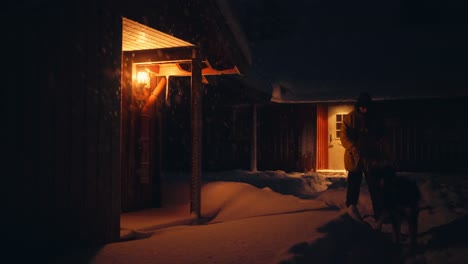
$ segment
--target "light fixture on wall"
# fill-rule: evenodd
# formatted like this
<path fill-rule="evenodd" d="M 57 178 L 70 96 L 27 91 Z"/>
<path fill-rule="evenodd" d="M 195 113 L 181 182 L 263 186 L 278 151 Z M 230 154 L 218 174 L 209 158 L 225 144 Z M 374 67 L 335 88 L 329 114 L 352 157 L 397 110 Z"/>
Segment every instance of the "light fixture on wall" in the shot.
<path fill-rule="evenodd" d="M 137 81 L 138 85 L 147 89 L 151 88 L 150 87 L 150 79 L 149 72 L 145 71 L 138 71 L 137 74 Z"/>
<path fill-rule="evenodd" d="M 139 101 L 147 99 L 150 93 L 151 86 L 150 77 L 150 72 L 143 68 L 137 70 L 133 85 L 132 94 L 133 92 L 134 99 Z"/>

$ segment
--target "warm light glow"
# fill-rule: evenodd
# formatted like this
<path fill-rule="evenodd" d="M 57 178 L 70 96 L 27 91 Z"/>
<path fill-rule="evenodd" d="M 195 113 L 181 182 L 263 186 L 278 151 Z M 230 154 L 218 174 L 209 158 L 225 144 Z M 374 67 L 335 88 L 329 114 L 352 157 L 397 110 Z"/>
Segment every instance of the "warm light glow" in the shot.
<path fill-rule="evenodd" d="M 149 87 L 150 82 L 149 73 L 145 71 L 141 71 L 137 73 L 137 80 L 138 84 L 144 85 L 145 88 L 149 88 Z"/>
<path fill-rule="evenodd" d="M 142 50 L 157 49 L 167 48 L 182 47 L 192 47 L 196 45 L 177 38 L 173 36 L 162 32 L 124 17 L 122 19 L 122 51 Z"/>

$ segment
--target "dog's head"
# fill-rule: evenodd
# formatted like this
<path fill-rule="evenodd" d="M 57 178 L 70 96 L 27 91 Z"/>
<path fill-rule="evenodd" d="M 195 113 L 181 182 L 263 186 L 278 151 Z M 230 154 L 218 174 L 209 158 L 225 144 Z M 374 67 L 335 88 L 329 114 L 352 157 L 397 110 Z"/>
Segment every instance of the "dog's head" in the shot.
<path fill-rule="evenodd" d="M 368 170 L 371 175 L 380 183 L 380 187 L 383 188 L 383 187 L 391 185 L 396 176 L 396 170 L 394 165 L 391 161 L 383 159 L 373 159 L 375 160 L 371 160 L 368 164 Z"/>
<path fill-rule="evenodd" d="M 374 178 L 378 181 L 380 190 L 384 196 L 388 199 L 392 199 L 396 201 L 399 205 L 418 204 L 421 198 L 421 194 L 416 182 L 412 180 L 402 176 L 397 175 L 395 167 L 391 166 L 375 166 L 370 172 Z"/>

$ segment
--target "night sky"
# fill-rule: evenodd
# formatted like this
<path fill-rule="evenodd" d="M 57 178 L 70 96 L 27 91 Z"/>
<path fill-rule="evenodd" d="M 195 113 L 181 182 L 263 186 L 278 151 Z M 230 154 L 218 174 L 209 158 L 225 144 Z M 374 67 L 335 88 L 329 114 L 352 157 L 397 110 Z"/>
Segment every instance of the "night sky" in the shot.
<path fill-rule="evenodd" d="M 461 1 L 388 1 L 353 1 L 331 0 L 324 1 L 270 0 L 236 0 L 231 2 L 250 42 L 254 61 L 254 69 L 259 75 L 272 81 L 292 82 L 299 86 L 307 86 L 311 83 L 330 81 L 347 85 L 367 83 L 389 85 L 407 83 L 451 82 L 459 84 L 468 83 L 466 77 L 468 57 L 467 20 L 465 4 Z"/>

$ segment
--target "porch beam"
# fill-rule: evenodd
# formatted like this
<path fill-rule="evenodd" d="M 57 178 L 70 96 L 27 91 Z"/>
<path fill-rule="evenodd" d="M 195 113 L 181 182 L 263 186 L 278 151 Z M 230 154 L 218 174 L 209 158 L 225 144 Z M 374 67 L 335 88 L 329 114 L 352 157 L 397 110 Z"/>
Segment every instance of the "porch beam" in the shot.
<path fill-rule="evenodd" d="M 190 210 L 191 215 L 196 216 L 198 220 L 201 215 L 201 173 L 202 131 L 202 99 L 201 95 L 202 83 L 202 65 L 198 48 L 192 48 L 192 57 L 191 62 L 192 66 L 191 85 L 191 107 L 192 157 L 191 193 Z"/>

